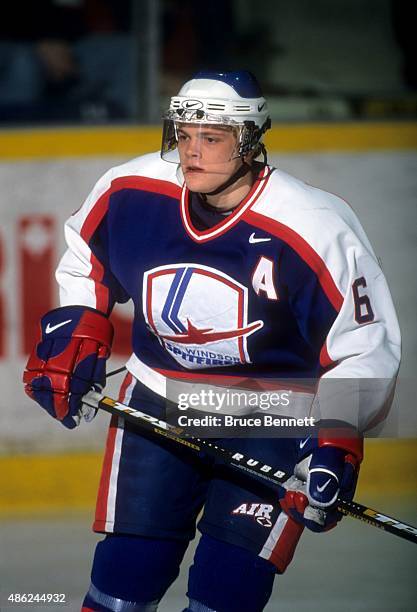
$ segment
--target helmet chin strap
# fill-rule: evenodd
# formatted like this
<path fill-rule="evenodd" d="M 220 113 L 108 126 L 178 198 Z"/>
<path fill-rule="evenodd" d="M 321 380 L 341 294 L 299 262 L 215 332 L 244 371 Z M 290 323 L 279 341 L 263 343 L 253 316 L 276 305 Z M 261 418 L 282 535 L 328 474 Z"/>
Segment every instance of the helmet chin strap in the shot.
<path fill-rule="evenodd" d="M 251 166 L 242 160 L 242 164 L 228 179 L 217 188 L 210 192 L 205 192 L 200 194 L 203 196 L 212 195 L 216 195 L 222 192 L 230 186 L 237 182 L 240 178 L 244 176 L 251 170 Z"/>
<path fill-rule="evenodd" d="M 213 191 L 209 192 L 199 193 L 204 197 L 208 195 L 216 195 L 220 193 L 236 182 L 242 177 L 252 170 L 252 166 L 246 163 L 242 157 L 242 164 L 226 181 Z M 260 142 L 260 149 L 263 156 L 263 165 L 266 166 L 268 162 L 267 161 L 267 153 L 264 144 Z"/>

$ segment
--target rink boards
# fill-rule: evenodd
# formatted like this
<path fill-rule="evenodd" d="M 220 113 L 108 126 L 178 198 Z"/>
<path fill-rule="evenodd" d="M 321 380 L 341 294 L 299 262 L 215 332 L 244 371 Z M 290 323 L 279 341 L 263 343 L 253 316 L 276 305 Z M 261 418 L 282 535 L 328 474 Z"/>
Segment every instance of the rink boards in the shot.
<path fill-rule="evenodd" d="M 108 420 L 105 416 L 70 433 L 55 423 L 23 394 L 21 380 L 21 372 L 34 336 L 38 314 L 57 305 L 57 295 L 52 273 L 64 248 L 62 226 L 65 219 L 78 207 L 100 175 L 107 169 L 132 157 L 159 148 L 159 128 L 125 128 L 21 130 L 0 132 L 0 212 L 2 221 L 0 231 L 0 462 L 2 478 L 21 483 L 20 487 L 4 489 L 0 511 L 41 512 L 47 508 L 86 507 L 93 503 L 92 489 L 98 477 L 100 450 L 103 446 Z M 401 376 L 409 382 L 415 377 L 417 362 L 416 351 L 414 259 L 416 240 L 415 195 L 417 191 L 417 126 L 413 123 L 371 123 L 364 124 L 282 125 L 273 130 L 267 141 L 271 163 L 310 183 L 341 195 L 357 212 L 383 265 L 397 309 L 404 338 L 404 348 Z M 417 437 L 413 424 L 400 430 L 401 441 L 373 441 L 368 444 L 369 450 L 361 485 L 371 487 L 379 473 L 386 484 L 392 475 L 402 474 L 400 466 L 408 465 L 408 482 L 396 481 L 399 487 L 416 486 L 416 443 L 403 439 Z M 116 323 L 120 332 L 113 358 L 115 368 L 128 356 L 128 336 L 129 306 L 116 310 Z M 109 395 L 117 393 L 115 382 L 109 389 Z M 384 460 L 387 451 L 391 461 Z"/>

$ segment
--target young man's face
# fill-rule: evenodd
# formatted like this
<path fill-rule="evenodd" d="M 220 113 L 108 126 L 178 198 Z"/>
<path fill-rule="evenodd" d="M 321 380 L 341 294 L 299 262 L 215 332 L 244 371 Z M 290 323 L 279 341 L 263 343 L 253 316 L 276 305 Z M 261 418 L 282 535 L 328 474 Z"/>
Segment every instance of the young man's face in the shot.
<path fill-rule="evenodd" d="M 237 156 L 237 138 L 234 130 L 216 126 L 183 124 L 178 126 L 178 150 L 182 169 L 187 187 L 192 191 L 202 193 L 209 193 L 224 183 L 241 166 L 241 161 Z"/>

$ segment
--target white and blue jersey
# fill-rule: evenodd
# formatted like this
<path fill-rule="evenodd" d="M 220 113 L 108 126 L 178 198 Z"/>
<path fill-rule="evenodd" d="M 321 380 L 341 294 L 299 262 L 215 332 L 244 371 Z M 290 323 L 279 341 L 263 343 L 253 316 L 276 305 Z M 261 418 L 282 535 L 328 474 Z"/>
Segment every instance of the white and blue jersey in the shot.
<path fill-rule="evenodd" d="M 321 381 L 316 391 L 322 411 L 331 403 L 334 417 L 335 399 L 319 390 L 325 379 L 386 379 L 382 392 L 369 394 L 359 417 L 363 426 L 374 420 L 383 409 L 398 369 L 400 349 L 399 329 L 388 288 L 368 240 L 350 207 L 340 198 L 310 186 L 274 168 L 264 167 L 242 204 L 214 225 L 199 224 L 179 168 L 152 153 L 111 170 L 97 184 L 83 206 L 66 224 L 67 251 L 57 270 L 62 305 L 81 304 L 110 314 L 115 302 L 133 301 L 132 355 L 127 364 L 128 371 L 119 399 L 146 412 L 161 416 L 169 378 L 180 379 L 184 382 L 220 380 L 225 386 L 254 379 L 262 385 L 282 379 Z M 277 493 L 259 483 L 235 475 L 230 481 L 217 461 L 203 461 L 167 440 L 158 441 L 138 433 L 122 419 L 113 418 L 109 430 L 93 529 L 100 532 L 138 534 L 150 537 L 185 539 L 193 537 L 197 515 L 205 507 L 198 529 L 214 537 L 247 548 L 273 563 L 279 572 L 286 571 L 303 528 L 280 510 Z M 224 440 L 224 446 L 242 451 L 291 473 L 298 458 L 296 438 L 262 439 L 250 438 Z"/>
<path fill-rule="evenodd" d="M 62 305 L 81 304 L 109 313 L 115 302 L 134 301 L 134 316 L 132 336 L 133 353 L 127 364 L 129 372 L 156 393 L 165 397 L 167 378 L 189 381 L 220 378 L 223 382 L 255 378 L 262 381 L 288 379 L 379 379 L 387 381 L 386 392 L 378 393 L 360 409 L 360 428 L 376 419 L 391 391 L 390 383 L 397 374 L 400 352 L 399 328 L 387 285 L 366 235 L 350 207 L 338 197 L 304 183 L 279 170 L 264 167 L 245 200 L 216 226 L 197 230 L 190 209 L 191 196 L 176 165 L 162 161 L 157 153 L 146 155 L 109 171 L 100 179 L 82 208 L 65 224 L 68 249 L 57 270 Z"/>

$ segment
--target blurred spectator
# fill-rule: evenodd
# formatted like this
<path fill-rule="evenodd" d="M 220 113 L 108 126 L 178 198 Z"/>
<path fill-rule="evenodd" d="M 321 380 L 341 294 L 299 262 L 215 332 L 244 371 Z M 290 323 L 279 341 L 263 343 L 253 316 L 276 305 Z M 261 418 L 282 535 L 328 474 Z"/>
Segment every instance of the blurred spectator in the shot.
<path fill-rule="evenodd" d="M 6 120 L 89 119 L 122 118 L 131 116 L 133 109 L 133 61 L 132 40 L 129 35 L 130 9 L 130 0 L 39 0 L 23 2 L 9 2 L 2 4 L 2 17 L 0 23 L 0 119 Z"/>
<path fill-rule="evenodd" d="M 200 69 L 222 69 L 229 70 L 235 68 L 236 29 L 235 24 L 234 4 L 233 0 L 213 0 L 209 3 L 200 3 L 193 0 L 183 0 L 179 2 L 172 0 L 166 0 L 163 4 L 163 16 L 162 27 L 164 44 L 163 49 L 163 88 L 166 92 L 178 89 L 188 76 Z"/>
<path fill-rule="evenodd" d="M 271 17 L 268 13 L 260 13 L 253 1 L 241 3 L 234 0 L 212 0 L 208 3 L 203 3 L 192 0 L 183 0 L 179 2 L 172 0 L 164 0 L 162 18 L 163 46 L 162 55 L 163 70 L 162 93 L 166 95 L 179 87 L 188 77 L 199 69 L 212 70 L 236 70 L 244 68 L 257 74 L 262 82 L 267 78 L 267 68 L 271 55 L 281 52 L 281 48 L 275 42 L 271 44 L 269 28 Z M 249 17 L 246 21 L 247 12 Z"/>
<path fill-rule="evenodd" d="M 404 81 L 407 87 L 412 90 L 417 90 L 417 41 L 414 14 L 415 9 L 414 4 L 408 0 L 391 0 L 392 22 L 395 35 L 403 55 L 403 65 L 402 70 Z"/>

